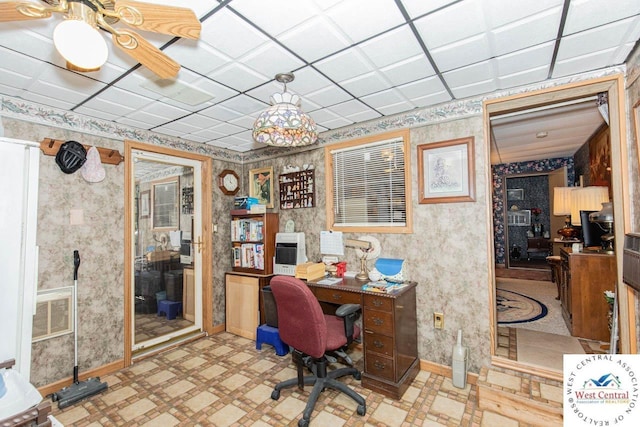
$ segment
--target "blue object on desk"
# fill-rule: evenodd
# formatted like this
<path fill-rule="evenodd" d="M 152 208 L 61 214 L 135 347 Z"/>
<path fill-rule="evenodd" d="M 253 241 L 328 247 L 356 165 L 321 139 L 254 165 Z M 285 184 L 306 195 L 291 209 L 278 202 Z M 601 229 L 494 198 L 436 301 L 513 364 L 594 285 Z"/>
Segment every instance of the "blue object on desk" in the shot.
<path fill-rule="evenodd" d="M 379 258 L 375 264 L 375 268 L 382 276 L 385 279 L 393 281 L 401 281 L 405 280 L 404 269 L 404 259 Z"/>

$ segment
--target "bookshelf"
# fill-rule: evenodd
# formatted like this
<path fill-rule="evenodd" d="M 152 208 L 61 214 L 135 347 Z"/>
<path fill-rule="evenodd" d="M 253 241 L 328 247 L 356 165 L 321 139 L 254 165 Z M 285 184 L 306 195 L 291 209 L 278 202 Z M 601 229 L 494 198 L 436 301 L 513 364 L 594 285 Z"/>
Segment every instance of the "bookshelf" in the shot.
<path fill-rule="evenodd" d="M 273 274 L 273 260 L 275 248 L 275 237 L 279 227 L 278 213 L 251 213 L 247 210 L 232 210 L 231 215 L 232 268 L 236 272 L 240 272 L 267 275 Z"/>

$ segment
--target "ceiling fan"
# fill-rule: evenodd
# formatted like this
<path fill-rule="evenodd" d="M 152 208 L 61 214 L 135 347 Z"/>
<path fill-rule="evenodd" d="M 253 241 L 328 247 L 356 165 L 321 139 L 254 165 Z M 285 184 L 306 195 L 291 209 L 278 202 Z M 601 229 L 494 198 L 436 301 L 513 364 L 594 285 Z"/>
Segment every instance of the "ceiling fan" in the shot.
<path fill-rule="evenodd" d="M 119 21 L 142 30 L 192 39 L 196 39 L 200 37 L 201 24 L 192 9 L 126 0 L 42 0 L 46 5 L 24 1 L 16 1 L 0 2 L 0 22 L 5 22 L 49 18 L 54 13 L 64 14 L 64 21 L 57 25 L 53 35 L 54 45 L 67 62 L 67 69 L 84 72 L 97 70 L 106 62 L 108 51 L 105 40 L 97 30 L 98 28 L 111 33 L 113 43 L 124 52 L 162 78 L 171 78 L 177 75 L 180 65 L 153 45 L 142 36 L 128 29 L 116 28 L 112 25 Z"/>

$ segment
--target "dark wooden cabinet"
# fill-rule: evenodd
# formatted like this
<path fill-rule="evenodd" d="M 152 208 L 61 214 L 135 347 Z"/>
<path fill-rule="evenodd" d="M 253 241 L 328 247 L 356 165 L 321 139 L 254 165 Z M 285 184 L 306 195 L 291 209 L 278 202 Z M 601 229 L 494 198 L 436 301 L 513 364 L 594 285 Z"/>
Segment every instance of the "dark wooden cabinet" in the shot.
<path fill-rule="evenodd" d="M 372 293 L 361 290 L 362 283 L 352 279 L 345 279 L 342 284 L 324 286 L 311 282 L 309 284 L 316 297 L 324 307 L 354 302 L 362 306 L 362 313 L 364 353 L 364 371 L 362 375 L 362 386 L 395 399 L 400 399 L 419 371 L 417 346 L 416 284 L 412 283 L 407 287 L 393 294 Z"/>
<path fill-rule="evenodd" d="M 538 237 L 527 238 L 527 259 L 530 260 L 532 254 L 536 254 L 545 257 L 551 254 L 552 248 L 552 244 L 550 240 L 546 238 Z"/>
<path fill-rule="evenodd" d="M 561 248 L 560 253 L 561 258 L 560 297 L 563 317 L 568 328 L 573 336 L 607 342 L 610 338 L 608 327 L 608 315 L 609 307 L 604 297 L 604 291 L 615 289 L 617 275 L 615 255 L 595 252 L 581 252 L 575 253 L 569 248 Z"/>

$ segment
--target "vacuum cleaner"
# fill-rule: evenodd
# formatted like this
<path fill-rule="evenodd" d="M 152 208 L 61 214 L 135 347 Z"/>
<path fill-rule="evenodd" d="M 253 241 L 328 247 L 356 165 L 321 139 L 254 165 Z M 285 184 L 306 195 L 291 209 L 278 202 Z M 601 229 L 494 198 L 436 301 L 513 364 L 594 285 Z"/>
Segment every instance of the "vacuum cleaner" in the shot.
<path fill-rule="evenodd" d="M 108 386 L 106 382 L 100 382 L 99 377 L 89 378 L 84 381 L 79 381 L 78 374 L 78 300 L 77 294 L 78 270 L 80 263 L 80 258 L 78 250 L 74 250 L 74 299 L 73 303 L 74 307 L 74 355 L 73 384 L 60 390 L 52 395 L 52 400 L 58 402 L 58 406 L 61 410 L 82 400 L 107 390 Z"/>

